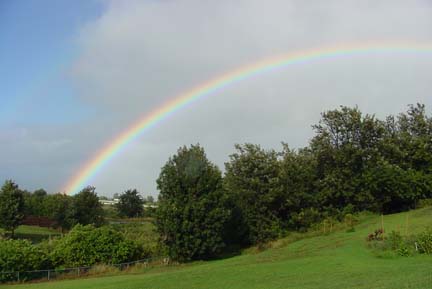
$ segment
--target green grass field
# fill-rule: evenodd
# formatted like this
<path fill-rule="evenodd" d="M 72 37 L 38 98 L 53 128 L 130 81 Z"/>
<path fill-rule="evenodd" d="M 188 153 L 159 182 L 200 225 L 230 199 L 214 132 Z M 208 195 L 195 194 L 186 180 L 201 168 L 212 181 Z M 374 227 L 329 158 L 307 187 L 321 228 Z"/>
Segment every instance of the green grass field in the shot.
<path fill-rule="evenodd" d="M 432 288 L 432 256 L 418 255 L 411 257 L 400 257 L 389 254 L 380 254 L 368 248 L 365 239 L 368 233 L 381 226 L 381 216 L 367 216 L 356 228 L 355 232 L 348 233 L 343 230 L 327 235 L 308 238 L 289 243 L 289 238 L 275 242 L 272 248 L 260 253 L 254 253 L 252 249 L 242 255 L 220 260 L 182 265 L 139 270 L 135 273 L 62 281 L 56 281 L 33 284 L 13 285 L 9 288 L 47 289 L 52 288 L 72 289 L 79 288 L 120 288 L 124 289 L 161 288 L 169 289 L 188 288 L 264 288 L 268 289 L 275 288 Z M 383 216 L 385 231 L 398 230 L 402 232 L 415 233 L 432 224 L 432 207 L 399 214 Z"/>
<path fill-rule="evenodd" d="M 55 236 L 60 235 L 59 231 L 54 229 L 43 227 L 33 226 L 21 225 L 16 229 L 15 234 L 15 238 L 22 239 L 28 239 L 35 243 L 37 243 L 45 239 L 47 239 L 51 236 Z M 0 233 L 4 233 L 5 232 L 1 229 L 0 228 Z"/>

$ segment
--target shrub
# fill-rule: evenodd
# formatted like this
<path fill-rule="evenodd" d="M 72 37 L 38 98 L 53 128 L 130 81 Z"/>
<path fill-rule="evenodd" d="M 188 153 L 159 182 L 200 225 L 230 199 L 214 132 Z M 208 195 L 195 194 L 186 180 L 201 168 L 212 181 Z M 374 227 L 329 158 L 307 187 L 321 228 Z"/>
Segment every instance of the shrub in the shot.
<path fill-rule="evenodd" d="M 386 246 L 387 247 L 394 251 L 400 256 L 408 256 L 412 255 L 413 247 L 410 243 L 408 238 L 404 238 L 399 232 L 394 231 L 393 230 L 385 240 Z"/>
<path fill-rule="evenodd" d="M 430 198 L 426 199 L 422 199 L 418 201 L 416 208 L 423 208 L 432 206 L 432 199 Z"/>
<path fill-rule="evenodd" d="M 357 219 L 352 215 L 354 214 L 349 213 L 344 216 L 344 222 L 347 229 L 347 232 L 354 232 L 355 230 L 355 228 L 354 227 L 357 222 Z"/>
<path fill-rule="evenodd" d="M 44 269 L 50 266 L 48 257 L 39 247 L 32 245 L 29 241 L 25 240 L 0 240 L 0 272 L 21 271 L 26 271 L 33 270 Z M 0 277 L 0 281 L 9 281 L 15 279 L 15 274 L 8 275 L 3 273 Z M 21 275 L 21 278 L 25 279 L 27 277 L 25 275 Z"/>
<path fill-rule="evenodd" d="M 432 254 L 432 229 L 430 228 L 429 228 L 417 236 L 416 241 L 418 248 L 419 253 L 430 254 Z"/>
<path fill-rule="evenodd" d="M 384 237 L 383 235 L 384 233 L 383 229 L 378 229 L 373 232 L 375 233 L 370 233 L 367 238 L 367 241 L 381 241 L 385 238 Z"/>
<path fill-rule="evenodd" d="M 147 257 L 161 255 L 161 252 L 159 252 L 160 247 L 158 242 L 159 236 L 154 225 L 150 222 L 145 221 L 145 222 L 134 223 L 120 224 L 112 224 L 108 226 L 121 233 L 125 238 L 129 240 L 133 240 L 142 248 L 141 253 L 142 253 L 139 259 L 149 258 Z"/>
<path fill-rule="evenodd" d="M 140 249 L 135 242 L 125 239 L 121 233 L 107 227 L 96 228 L 91 225 L 84 226 L 80 225 L 76 225 L 66 236 L 57 241 L 51 255 L 53 262 L 56 266 L 64 266 L 68 267 L 83 266 L 88 266 L 101 263 L 110 264 L 120 263 L 130 261 L 137 258 L 141 254 Z"/>

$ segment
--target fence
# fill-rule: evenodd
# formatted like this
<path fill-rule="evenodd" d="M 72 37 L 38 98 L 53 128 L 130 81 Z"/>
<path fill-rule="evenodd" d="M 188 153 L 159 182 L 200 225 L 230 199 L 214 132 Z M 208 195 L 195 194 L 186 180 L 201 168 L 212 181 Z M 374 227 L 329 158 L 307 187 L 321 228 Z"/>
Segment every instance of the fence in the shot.
<path fill-rule="evenodd" d="M 97 273 L 97 270 L 101 268 L 100 264 L 93 266 L 85 266 L 69 268 L 59 269 L 34 270 L 30 271 L 20 271 L 0 272 L 0 282 L 22 282 L 32 280 L 45 280 L 49 281 L 54 279 L 63 278 L 72 278 L 87 275 L 90 273 Z M 169 265 L 169 258 L 163 257 L 158 259 L 152 258 L 144 259 L 135 261 L 117 264 L 111 264 L 105 265 L 109 267 L 102 266 L 102 268 L 115 268 L 121 271 L 128 269 L 135 266 L 139 264 L 145 267 L 155 266 L 160 265 Z M 102 271 L 98 273 L 104 273 L 109 272 L 109 270 Z"/>

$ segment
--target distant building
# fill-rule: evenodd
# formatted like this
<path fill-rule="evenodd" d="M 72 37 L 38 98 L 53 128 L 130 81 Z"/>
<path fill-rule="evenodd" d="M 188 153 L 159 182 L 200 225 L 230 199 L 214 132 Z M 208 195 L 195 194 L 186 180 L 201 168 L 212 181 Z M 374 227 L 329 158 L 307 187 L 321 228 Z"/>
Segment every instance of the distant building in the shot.
<path fill-rule="evenodd" d="M 119 199 L 115 198 L 117 199 L 107 200 L 99 200 L 99 202 L 103 205 L 114 205 L 118 203 L 119 203 Z M 143 204 L 144 208 L 156 208 L 159 207 L 155 204 Z"/>
<path fill-rule="evenodd" d="M 114 205 L 118 203 L 119 201 L 119 199 L 115 199 L 111 200 L 99 200 L 99 202 L 103 205 Z"/>

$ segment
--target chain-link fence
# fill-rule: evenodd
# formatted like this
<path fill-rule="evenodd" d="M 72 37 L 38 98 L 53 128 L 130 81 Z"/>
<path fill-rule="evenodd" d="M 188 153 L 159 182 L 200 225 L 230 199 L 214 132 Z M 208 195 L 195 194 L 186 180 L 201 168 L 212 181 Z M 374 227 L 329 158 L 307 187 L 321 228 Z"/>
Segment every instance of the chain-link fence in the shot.
<path fill-rule="evenodd" d="M 137 266 L 144 267 L 167 265 L 170 263 L 170 258 L 162 257 L 160 258 L 151 258 L 133 261 L 124 263 L 103 265 L 87 266 L 69 268 L 23 271 L 19 272 L 15 271 L 5 272 L 0 272 L 0 282 L 23 282 L 31 280 L 46 280 L 74 278 L 82 276 L 95 274 L 108 273 L 116 270 L 123 271 Z"/>

